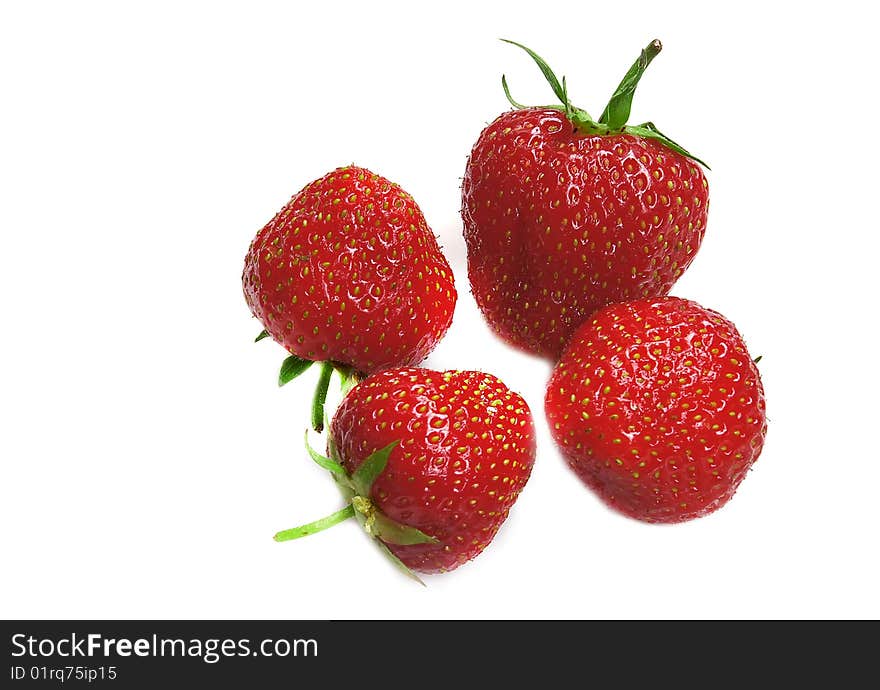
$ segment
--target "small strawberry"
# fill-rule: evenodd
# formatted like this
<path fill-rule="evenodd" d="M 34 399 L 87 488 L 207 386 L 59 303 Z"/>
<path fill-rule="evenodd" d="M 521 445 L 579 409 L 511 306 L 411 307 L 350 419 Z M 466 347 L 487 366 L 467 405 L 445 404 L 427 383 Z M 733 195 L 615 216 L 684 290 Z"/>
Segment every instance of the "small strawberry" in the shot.
<path fill-rule="evenodd" d="M 326 519 L 276 534 L 276 541 L 299 538 L 355 516 L 400 565 L 426 573 L 450 571 L 478 555 L 494 537 L 530 476 L 535 454 L 534 425 L 526 402 L 494 376 L 474 371 L 439 372 L 422 369 L 407 368 L 385 371 L 368 377 L 348 392 L 334 416 L 330 430 L 329 458 L 308 451 L 321 466 L 332 472 L 350 504 Z"/>
<path fill-rule="evenodd" d="M 396 184 L 361 167 L 342 167 L 307 185 L 256 235 L 247 254 L 242 280 L 247 304 L 266 329 L 257 339 L 269 335 L 292 353 L 282 368 L 279 381 L 282 385 L 306 369 L 314 361 L 325 361 L 318 396 L 325 393 L 332 365 L 366 374 L 385 368 L 413 365 L 426 358 L 450 326 L 457 297 L 452 272 L 415 200 Z"/>
<path fill-rule="evenodd" d="M 624 78 L 598 121 L 569 102 L 565 78 L 561 83 L 541 58 L 520 44 L 537 63 L 563 105 L 525 108 L 511 99 L 505 78 L 501 79 L 507 97 L 516 109 L 503 114 L 483 130 L 469 157 L 462 186 L 462 216 L 467 247 L 469 279 L 477 303 L 493 330 L 515 346 L 556 360 L 573 331 L 597 309 L 616 301 L 665 295 L 694 258 L 705 232 L 708 204 L 708 184 L 696 159 L 650 124 L 626 125 L 636 84 L 662 46 L 656 40 L 646 48 Z"/>
<path fill-rule="evenodd" d="M 606 306 L 578 329 L 556 367 L 546 392 L 545 407 L 553 438 L 578 476 L 608 503 L 631 517 L 650 522 L 677 522 L 700 517 L 717 510 L 729 500 L 761 452 L 766 432 L 765 400 L 759 372 L 735 326 L 723 316 L 684 299 L 669 297 Z"/>

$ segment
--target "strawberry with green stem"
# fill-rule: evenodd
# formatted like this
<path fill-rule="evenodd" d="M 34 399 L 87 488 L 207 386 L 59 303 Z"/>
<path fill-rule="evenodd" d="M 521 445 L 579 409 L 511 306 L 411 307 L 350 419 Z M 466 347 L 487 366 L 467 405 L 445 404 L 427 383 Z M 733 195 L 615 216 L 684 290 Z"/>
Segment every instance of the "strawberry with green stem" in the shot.
<path fill-rule="evenodd" d="M 501 86 L 514 109 L 503 114 L 482 131 L 470 155 L 462 185 L 462 216 L 468 252 L 468 272 L 473 294 L 489 325 L 506 341 L 529 352 L 556 359 L 576 328 L 598 308 L 623 300 L 664 295 L 693 260 L 705 232 L 708 204 L 708 185 L 699 160 L 648 122 L 638 125 L 627 125 L 635 89 L 646 69 L 661 48 L 659 41 L 651 41 L 628 71 L 598 119 L 570 103 L 566 78 L 559 80 L 544 60 L 527 47 L 508 41 L 526 51 L 538 66 L 562 105 L 525 107 L 512 99 L 505 76 Z"/>
<path fill-rule="evenodd" d="M 246 303 L 265 328 L 256 341 L 270 337 L 290 351 L 279 372 L 279 386 L 287 383 L 307 370 L 315 362 L 321 362 L 321 371 L 312 406 L 312 423 L 317 431 L 323 428 L 323 406 L 334 369 L 347 382 L 384 368 L 414 365 L 423 360 L 442 338 L 451 323 L 457 296 L 452 272 L 416 202 L 400 186 L 364 168 L 348 166 L 333 171 L 301 189 L 255 237 L 248 251 L 242 278 Z"/>
<path fill-rule="evenodd" d="M 349 474 L 337 460 L 321 455 L 311 448 L 306 436 L 306 449 L 311 458 L 321 467 L 331 472 L 347 503 L 345 507 L 325 517 L 310 523 L 278 532 L 273 539 L 279 542 L 298 539 L 327 529 L 354 517 L 391 560 L 406 574 L 423 583 L 390 549 L 388 544 L 404 545 L 427 544 L 437 544 L 438 540 L 413 527 L 406 526 L 389 519 L 376 509 L 370 497 L 373 485 L 378 475 L 385 470 L 390 453 L 399 442 L 394 442 L 372 453 L 353 473 Z"/>
<path fill-rule="evenodd" d="M 534 424 L 526 402 L 494 376 L 475 371 L 435 371 L 408 368 L 383 371 L 369 377 L 350 390 L 333 417 L 328 444 L 329 458 L 308 449 L 313 460 L 332 474 L 349 505 L 324 519 L 276 534 L 277 541 L 301 538 L 354 516 L 393 560 L 405 569 L 431 573 L 450 571 L 478 555 L 492 540 L 530 476 L 535 454 Z"/>

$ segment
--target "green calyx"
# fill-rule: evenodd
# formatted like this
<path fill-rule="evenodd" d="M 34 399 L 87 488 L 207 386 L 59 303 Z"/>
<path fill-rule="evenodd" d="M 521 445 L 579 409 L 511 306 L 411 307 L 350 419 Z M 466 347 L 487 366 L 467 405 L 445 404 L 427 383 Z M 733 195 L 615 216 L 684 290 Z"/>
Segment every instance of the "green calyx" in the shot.
<path fill-rule="evenodd" d="M 658 130 L 653 123 L 647 122 L 640 125 L 627 125 L 635 90 L 642 76 L 650 63 L 662 49 L 662 44 L 656 39 L 643 49 L 614 92 L 598 120 L 594 120 L 587 111 L 573 106 L 568 96 L 566 78 L 559 79 L 543 58 L 522 44 L 506 39 L 500 39 L 524 50 L 538 66 L 556 96 L 562 105 L 543 106 L 562 111 L 577 130 L 587 135 L 608 136 L 626 133 L 644 138 L 655 139 L 668 148 L 697 162 L 709 169 L 708 165 Z M 527 107 L 514 100 L 511 96 L 505 75 L 502 75 L 502 85 L 506 98 L 515 109 L 522 109 Z"/>
<path fill-rule="evenodd" d="M 335 368 L 333 362 L 323 361 L 320 366 L 319 378 L 314 391 L 311 408 L 311 426 L 319 433 L 324 429 L 325 415 L 324 409 L 329 388 L 329 383 Z M 315 362 L 290 354 L 282 363 L 278 379 L 278 385 L 283 386 L 298 377 L 311 367 Z"/>
<path fill-rule="evenodd" d="M 319 433 L 323 430 L 325 423 L 325 405 L 331 379 L 334 371 L 339 375 L 343 396 L 365 376 L 348 365 L 330 361 L 322 361 L 320 374 L 313 396 L 311 408 L 311 422 L 312 428 Z M 314 361 L 291 354 L 282 363 L 278 378 L 278 385 L 283 386 L 300 376 L 313 365 Z M 267 330 L 263 330 L 256 338 L 254 342 L 258 342 L 270 336 Z"/>
<path fill-rule="evenodd" d="M 371 498 L 372 486 L 378 476 L 385 470 L 391 453 L 400 441 L 396 441 L 374 452 L 366 458 L 350 476 L 339 461 L 335 445 L 331 440 L 330 444 L 331 458 L 323 456 L 312 448 L 308 441 L 308 431 L 306 431 L 305 443 L 307 452 L 314 462 L 332 474 L 348 504 L 343 508 L 322 519 L 279 532 L 274 537 L 275 541 L 287 541 L 311 535 L 354 517 L 388 557 L 407 575 L 425 584 L 391 552 L 387 545 L 409 545 L 427 543 L 438 543 L 437 539 L 422 532 L 416 528 L 398 523 L 382 513 Z"/>
<path fill-rule="evenodd" d="M 278 379 L 278 385 L 283 386 L 298 377 L 311 367 L 313 361 L 304 359 L 294 355 L 289 355 L 282 363 Z"/>

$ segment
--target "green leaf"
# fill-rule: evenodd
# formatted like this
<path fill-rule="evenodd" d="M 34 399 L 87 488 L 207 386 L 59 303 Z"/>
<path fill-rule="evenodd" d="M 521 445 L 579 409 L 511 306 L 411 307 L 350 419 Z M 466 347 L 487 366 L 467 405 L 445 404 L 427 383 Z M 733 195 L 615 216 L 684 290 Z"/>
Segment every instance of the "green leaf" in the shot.
<path fill-rule="evenodd" d="M 337 446 L 334 440 L 331 435 L 328 439 L 328 447 L 329 457 L 338 464 L 341 464 Z"/>
<path fill-rule="evenodd" d="M 514 45 L 524 50 L 535 62 L 538 66 L 551 87 L 554 93 L 563 105 L 567 106 L 566 95 L 556 75 L 545 61 L 533 51 L 524 45 L 508 39 L 499 39 L 505 42 Z"/>
<path fill-rule="evenodd" d="M 312 412 L 311 419 L 314 430 L 319 433 L 323 431 L 324 425 L 324 409 L 330 381 L 334 368 L 332 364 L 328 360 L 321 363 L 321 369 L 319 379 L 314 394 L 312 405 Z"/>
<path fill-rule="evenodd" d="M 254 342 L 258 342 L 263 339 L 269 337 L 269 335 L 268 331 L 264 329 L 255 339 Z"/>
<path fill-rule="evenodd" d="M 387 544 L 374 537 L 371 539 L 384 555 L 404 574 L 408 577 L 414 580 L 423 586 L 426 584 L 391 551 Z M 355 511 L 355 517 L 362 527 L 366 527 L 366 516 L 362 513 Z"/>
<path fill-rule="evenodd" d="M 563 102 L 565 109 L 566 118 L 571 120 L 572 114 L 572 107 L 568 95 L 566 78 L 567 77 L 563 76 L 562 80 Z"/>
<path fill-rule="evenodd" d="M 408 545 L 428 543 L 439 543 L 439 540 L 424 533 L 417 528 L 401 524 L 385 516 L 380 510 L 376 509 L 373 513 L 374 519 L 374 529 L 376 533 L 384 542 L 397 545 Z"/>
<path fill-rule="evenodd" d="M 633 97 L 639 81 L 650 63 L 662 49 L 660 41 L 655 39 L 646 48 L 642 50 L 639 57 L 630 68 L 617 88 L 599 119 L 599 123 L 608 125 L 610 129 L 615 130 L 624 126 L 629 118 Z"/>
<path fill-rule="evenodd" d="M 379 540 L 373 540 L 385 555 L 401 572 L 421 585 L 426 586 L 425 582 L 420 578 L 391 551 L 388 546 Z"/>
<path fill-rule="evenodd" d="M 506 97 L 510 104 L 516 109 L 523 109 L 528 107 L 519 103 L 513 99 L 510 93 L 508 85 L 506 81 L 506 76 L 502 74 L 502 86 Z"/>
<path fill-rule="evenodd" d="M 355 491 L 352 479 L 348 474 L 341 476 L 335 473 L 331 474 L 344 499 L 346 502 L 350 502 L 355 496 Z M 342 464 L 338 449 L 332 436 L 328 436 L 328 446 L 329 458 L 338 465 L 342 467 Z"/>
<path fill-rule="evenodd" d="M 399 443 L 399 441 L 395 441 L 384 447 L 374 452 L 364 460 L 351 476 L 352 483 L 357 494 L 366 498 L 370 496 L 372 485 L 375 480 L 384 470 L 386 466 L 390 455 L 393 450 Z"/>
<path fill-rule="evenodd" d="M 347 395 L 347 394 L 353 387 L 357 385 L 358 381 L 358 377 L 354 375 L 346 375 L 341 377 L 341 391 L 343 396 Z"/>
<path fill-rule="evenodd" d="M 291 355 L 283 361 L 279 374 L 278 385 L 283 386 L 300 375 L 310 367 L 313 363 L 312 361 L 303 359 L 295 355 Z"/>
<path fill-rule="evenodd" d="M 756 357 L 753 360 L 754 363 L 757 364 L 762 360 L 763 356 L 764 355 L 760 355 Z"/>
<path fill-rule="evenodd" d="M 278 542 L 286 541 L 301 538 L 322 531 L 356 515 L 353 506 L 349 505 L 344 508 L 324 518 L 304 525 L 278 532 L 274 536 L 274 540 Z"/>
<path fill-rule="evenodd" d="M 342 466 L 337 462 L 329 458 L 322 455 L 316 451 L 310 446 L 308 438 L 308 429 L 305 432 L 305 446 L 309 455 L 314 462 L 324 469 L 332 473 L 341 477 L 347 478 L 347 474 Z"/>
<path fill-rule="evenodd" d="M 646 138 L 654 139 L 659 141 L 668 148 L 677 152 L 711 170 L 709 165 L 689 152 L 681 146 L 659 131 L 652 123 L 648 122 L 641 125 L 633 126 L 629 125 L 624 127 L 623 131 L 627 133 Z"/>

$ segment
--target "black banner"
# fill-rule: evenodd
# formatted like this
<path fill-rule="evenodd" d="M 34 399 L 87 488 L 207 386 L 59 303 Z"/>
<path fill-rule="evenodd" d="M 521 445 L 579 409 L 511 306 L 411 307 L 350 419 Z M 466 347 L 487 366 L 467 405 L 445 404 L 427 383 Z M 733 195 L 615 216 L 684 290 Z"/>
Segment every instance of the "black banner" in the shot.
<path fill-rule="evenodd" d="M 858 667 L 874 656 L 877 627 L 873 622 L 869 634 L 849 635 L 851 626 L 838 623 L 624 622 L 328 621 L 6 621 L 0 623 L 6 662 L 0 673 L 0 688 L 89 687 L 126 688 L 220 684 L 224 687 L 292 687 L 305 682 L 319 682 L 327 688 L 382 681 L 382 687 L 412 687 L 443 685 L 472 687 L 477 679 L 491 680 L 491 686 L 532 678 L 568 676 L 590 686 L 595 679 L 620 680 L 620 687 L 629 687 L 639 678 L 654 684 L 690 685 L 707 670 L 713 678 L 753 682 L 759 669 L 762 681 L 791 682 L 794 677 L 807 676 L 816 684 L 826 679 L 836 687 L 847 677 L 857 678 Z"/>

